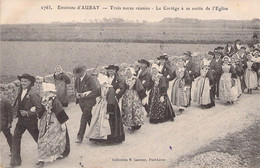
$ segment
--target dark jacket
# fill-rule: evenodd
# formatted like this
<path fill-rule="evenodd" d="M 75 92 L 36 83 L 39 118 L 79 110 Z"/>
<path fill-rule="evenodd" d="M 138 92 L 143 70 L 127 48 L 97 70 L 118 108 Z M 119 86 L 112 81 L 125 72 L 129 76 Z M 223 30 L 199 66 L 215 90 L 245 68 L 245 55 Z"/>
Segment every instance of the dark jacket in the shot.
<path fill-rule="evenodd" d="M 189 74 L 189 76 L 192 82 L 193 81 L 194 81 L 195 78 L 199 76 L 199 70 L 196 69 L 196 66 L 193 60 L 191 59 L 186 65 L 185 67 Z"/>
<path fill-rule="evenodd" d="M 141 100 L 145 98 L 147 96 L 143 85 L 140 80 L 140 79 L 137 78 L 134 85 L 132 89 L 135 90 L 136 90 L 136 91 L 138 95 Z M 128 86 L 124 80 L 124 82 L 126 90 L 129 89 L 129 84 Z"/>
<path fill-rule="evenodd" d="M 244 70 L 241 63 L 240 64 L 236 64 L 235 68 L 237 76 L 241 77 L 242 76 L 244 75 Z"/>
<path fill-rule="evenodd" d="M 29 88 L 28 87 L 27 92 L 23 99 L 21 101 L 22 88 L 20 88 L 17 98 L 15 102 L 16 105 L 18 105 L 17 117 L 20 118 L 26 118 L 37 119 L 38 114 L 42 112 L 43 110 L 43 105 L 41 104 L 41 100 L 40 96 L 36 93 L 35 89 L 31 88 Z M 20 112 L 20 110 L 24 110 L 28 112 L 28 116 L 23 117 Z M 37 108 L 35 112 L 31 112 L 30 109 L 33 107 Z"/>
<path fill-rule="evenodd" d="M 255 61 L 252 65 L 251 69 L 257 73 L 258 73 L 259 68 L 258 67 L 256 62 Z M 248 68 L 247 63 L 247 61 L 245 61 L 244 60 L 243 65 L 244 70 L 246 70 Z"/>
<path fill-rule="evenodd" d="M 65 112 L 61 103 L 58 99 L 57 97 L 55 98 L 54 99 L 52 104 L 52 108 L 51 110 L 55 115 L 60 124 L 62 124 L 66 122 L 69 118 Z M 39 115 L 39 118 L 41 118 L 44 112 L 46 112 L 45 108 Z"/>
<path fill-rule="evenodd" d="M 207 74 L 206 75 L 206 76 L 209 80 L 210 86 L 213 86 L 214 84 L 214 74 L 212 70 L 208 70 Z"/>
<path fill-rule="evenodd" d="M 235 68 L 233 65 L 230 65 L 230 68 L 229 73 L 231 73 L 231 78 L 237 78 L 237 76 Z M 224 73 L 222 69 L 222 73 L 220 74 Z"/>
<path fill-rule="evenodd" d="M 0 127 L 1 125 L 0 130 L 6 130 L 8 126 L 8 124 L 11 124 L 13 119 L 12 116 L 12 109 L 11 104 L 8 100 L 2 99 L 0 102 L 1 109 L 0 114 L 0 123 L 1 121 Z"/>
<path fill-rule="evenodd" d="M 116 98 L 119 100 L 122 96 L 124 93 L 126 89 L 125 87 L 124 80 L 120 78 L 118 74 L 116 73 L 114 76 L 114 78 L 111 84 L 116 92 L 118 88 L 120 91 L 116 94 Z"/>
<path fill-rule="evenodd" d="M 75 88 L 75 93 L 85 93 L 83 92 L 92 91 L 85 97 L 83 97 L 76 100 L 76 103 L 80 103 L 78 104 L 82 107 L 93 107 L 96 103 L 96 98 L 98 95 L 98 91 L 99 89 L 94 78 L 93 77 L 86 74 L 82 80 L 82 82 L 80 78 L 76 78 L 75 83 L 74 90 Z"/>
<path fill-rule="evenodd" d="M 58 98 L 62 104 L 68 104 L 69 100 L 69 98 L 67 92 L 67 84 L 70 84 L 70 78 L 64 73 L 60 73 L 62 74 L 56 75 L 54 73 L 54 82 L 56 87 L 57 93 Z"/>
<path fill-rule="evenodd" d="M 224 53 L 223 51 L 224 54 L 229 56 L 230 58 L 235 52 L 235 51 L 232 45 L 230 50 L 228 50 L 228 46 L 227 45 L 224 49 Z"/>
<path fill-rule="evenodd" d="M 220 58 L 218 61 L 218 62 L 214 59 L 213 59 L 210 64 L 210 68 L 213 72 L 214 78 L 216 78 L 215 82 L 216 81 L 217 82 L 219 80 L 222 73 L 222 66 L 223 62 Z"/>
<path fill-rule="evenodd" d="M 185 82 L 185 86 L 191 86 L 192 80 L 190 77 L 190 75 L 187 69 L 185 69 L 184 76 L 182 78 Z M 175 79 L 177 77 L 176 70 L 172 73 L 171 78 L 171 79 Z"/>
<path fill-rule="evenodd" d="M 162 76 L 161 77 L 159 80 L 159 85 L 158 83 L 159 91 L 160 95 L 162 96 L 167 94 L 167 88 L 168 90 L 167 81 L 166 77 Z M 152 88 L 154 85 L 154 81 L 152 81 L 151 84 Z"/>
<path fill-rule="evenodd" d="M 145 91 L 150 90 L 151 86 L 150 88 L 151 84 L 151 79 L 152 81 L 150 73 L 148 68 L 145 69 L 145 70 L 140 72 L 138 78 L 141 82 L 142 83 L 145 90 Z"/>

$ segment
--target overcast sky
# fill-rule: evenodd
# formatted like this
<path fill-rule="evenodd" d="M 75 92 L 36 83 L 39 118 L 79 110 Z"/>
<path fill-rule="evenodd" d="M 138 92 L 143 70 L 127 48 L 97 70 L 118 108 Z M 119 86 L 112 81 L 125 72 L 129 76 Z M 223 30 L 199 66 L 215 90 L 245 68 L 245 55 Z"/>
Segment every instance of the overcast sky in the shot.
<path fill-rule="evenodd" d="M 260 18 L 260 0 L 187 0 L 1 0 L 1 24 L 10 24 L 33 23 L 37 23 L 66 22 L 70 22 L 74 21 L 78 22 L 82 22 L 96 19 L 100 20 L 104 18 L 121 18 L 134 21 L 139 20 L 139 21 L 146 20 L 151 22 L 160 20 L 166 17 L 194 18 L 201 19 L 215 19 L 238 20 L 250 20 L 254 18 Z M 155 10 L 156 6 L 161 7 L 165 6 L 170 7 L 188 7 L 192 8 L 201 7 L 205 8 L 207 6 L 212 8 L 214 6 L 223 7 L 229 9 L 220 12 L 211 10 L 207 11 L 192 11 L 180 10 L 176 11 L 172 10 Z M 101 6 L 99 10 L 57 10 L 58 5 L 70 7 L 76 7 L 79 5 Z M 150 7 L 151 10 L 142 11 L 134 10 L 129 11 L 123 10 L 110 10 L 110 5 L 114 6 L 127 7 Z M 51 5 L 52 10 L 41 10 L 41 7 L 46 5 Z M 108 9 L 102 9 L 107 7 Z"/>

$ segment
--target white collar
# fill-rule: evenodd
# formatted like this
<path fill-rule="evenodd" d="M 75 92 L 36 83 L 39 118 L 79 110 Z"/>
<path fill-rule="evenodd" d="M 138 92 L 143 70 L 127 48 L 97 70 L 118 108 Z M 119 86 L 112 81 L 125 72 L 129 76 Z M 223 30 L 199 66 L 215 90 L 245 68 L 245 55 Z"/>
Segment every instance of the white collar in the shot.
<path fill-rule="evenodd" d="M 80 77 L 81 82 L 82 81 L 86 75 L 85 73 L 83 77 Z"/>

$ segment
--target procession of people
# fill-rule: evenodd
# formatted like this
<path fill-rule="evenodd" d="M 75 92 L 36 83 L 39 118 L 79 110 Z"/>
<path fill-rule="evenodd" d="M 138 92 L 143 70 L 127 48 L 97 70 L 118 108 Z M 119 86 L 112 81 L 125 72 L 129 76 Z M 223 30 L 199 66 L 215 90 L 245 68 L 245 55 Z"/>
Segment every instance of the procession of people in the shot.
<path fill-rule="evenodd" d="M 145 123 L 145 117 L 149 117 L 149 124 L 157 124 L 165 122 L 174 122 L 175 117 L 181 114 L 194 103 L 198 105 L 203 109 L 208 109 L 217 106 L 216 99 L 227 105 L 235 104 L 236 100 L 241 98 L 242 93 L 253 94 L 254 90 L 258 89 L 260 72 L 260 55 L 259 43 L 254 36 L 254 43 L 247 46 L 242 46 L 240 40 L 236 40 L 233 47 L 230 41 L 225 48 L 220 46 L 209 52 L 201 56 L 199 62 L 195 63 L 191 51 L 183 52 L 183 57 L 177 57 L 171 61 L 169 55 L 165 53 L 156 58 L 159 61 L 148 61 L 144 59 L 138 60 L 139 66 L 124 66 L 110 65 L 106 67 L 98 67 L 90 74 L 86 72 L 87 68 L 83 65 L 79 65 L 72 70 L 75 77 L 74 90 L 76 101 L 81 110 L 80 126 L 76 139 L 76 143 L 82 143 L 85 137 L 94 143 L 101 144 L 118 144 L 122 143 L 126 140 L 125 129 L 129 129 L 131 133 L 139 131 Z M 1 90 L 1 130 L 4 134 L 10 147 L 11 155 L 11 159 L 10 163 L 11 167 L 16 167 L 22 165 L 21 150 L 21 141 L 23 133 L 28 130 L 32 137 L 38 145 L 38 158 L 37 167 L 43 167 L 45 162 L 52 162 L 58 159 L 62 159 L 69 155 L 70 151 L 70 139 L 68 129 L 66 123 L 69 118 L 65 111 L 69 104 L 67 85 L 71 83 L 71 79 L 66 75 L 61 66 L 57 66 L 53 75 L 54 83 L 49 83 L 45 82 L 42 77 L 34 77 L 28 74 L 24 74 L 18 77 L 21 83 L 19 91 L 12 107 L 10 103 L 5 98 Z M 10 129 L 12 125 L 12 108 L 16 111 L 18 120 L 12 136 Z M 178 110 L 174 111 L 175 106 Z"/>

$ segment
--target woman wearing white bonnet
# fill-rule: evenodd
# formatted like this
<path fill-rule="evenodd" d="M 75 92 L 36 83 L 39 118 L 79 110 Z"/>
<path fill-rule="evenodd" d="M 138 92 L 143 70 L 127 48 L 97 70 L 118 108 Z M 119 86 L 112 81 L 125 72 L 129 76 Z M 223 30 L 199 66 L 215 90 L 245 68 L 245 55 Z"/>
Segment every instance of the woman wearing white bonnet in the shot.
<path fill-rule="evenodd" d="M 121 110 L 123 124 L 133 131 L 140 129 L 142 127 L 140 126 L 144 124 L 144 109 L 141 101 L 146 95 L 145 90 L 142 83 L 141 82 L 138 78 L 134 76 L 135 74 L 135 70 L 131 67 L 127 67 L 125 73 L 126 78 L 125 79 L 126 90 L 122 97 L 122 112 Z"/>
<path fill-rule="evenodd" d="M 236 86 L 235 85 L 235 81 L 234 78 L 237 78 L 236 72 L 234 67 L 231 65 L 230 64 L 230 59 L 228 56 L 224 56 L 222 60 L 223 60 L 222 71 L 221 78 L 220 76 L 219 89 L 219 99 L 224 102 L 225 102 L 226 105 L 231 104 L 233 104 L 237 97 L 236 93 L 234 93 L 232 87 Z"/>
<path fill-rule="evenodd" d="M 50 83 L 43 83 L 43 93 L 42 104 L 45 110 L 42 114 L 39 114 L 40 121 L 39 122 L 39 127 L 38 150 L 38 162 L 36 165 L 39 167 L 43 167 L 45 162 L 52 162 L 57 159 L 67 157 L 70 152 L 70 148 L 68 131 L 65 122 L 69 119 L 63 108 L 61 103 L 57 98 L 55 85 Z"/>
<path fill-rule="evenodd" d="M 115 91 L 108 78 L 109 77 L 105 75 L 101 73 L 100 73 L 97 78 L 101 86 L 98 93 L 98 98 L 97 96 L 96 101 L 97 103 L 93 107 L 91 113 L 92 113 L 92 117 L 91 121 L 90 126 L 86 133 L 86 137 L 91 141 L 110 144 L 113 143 L 123 143 L 121 142 L 125 140 L 125 135 L 124 133 L 122 121 L 119 108 L 118 103 L 115 97 L 116 95 Z"/>
<path fill-rule="evenodd" d="M 172 78 L 174 78 L 173 83 L 171 87 L 172 88 L 171 95 L 171 103 L 174 105 L 179 107 L 179 111 L 180 115 L 184 110 L 184 107 L 188 107 L 190 99 L 189 100 L 190 94 L 190 92 L 191 78 L 190 78 L 188 70 L 183 66 L 185 66 L 185 62 L 181 59 L 178 59 L 176 65 L 177 63 L 177 68 L 174 72 L 173 71 Z"/>
<path fill-rule="evenodd" d="M 174 120 L 175 115 L 172 107 L 167 94 L 167 82 L 165 77 L 163 77 L 163 75 L 159 73 L 159 68 L 157 64 L 153 64 L 151 70 L 152 82 L 151 86 L 151 90 L 149 94 L 149 105 L 150 123 L 155 123 L 153 124 L 164 122 L 170 120 Z"/>
<path fill-rule="evenodd" d="M 67 91 L 67 85 L 70 84 L 70 79 L 64 72 L 61 66 L 59 64 L 56 68 L 55 66 L 55 72 L 53 76 L 54 78 L 54 82 L 57 90 L 56 94 L 57 92 L 57 97 L 60 101 L 63 107 L 68 107 L 69 99 Z"/>

